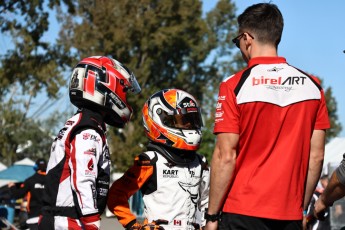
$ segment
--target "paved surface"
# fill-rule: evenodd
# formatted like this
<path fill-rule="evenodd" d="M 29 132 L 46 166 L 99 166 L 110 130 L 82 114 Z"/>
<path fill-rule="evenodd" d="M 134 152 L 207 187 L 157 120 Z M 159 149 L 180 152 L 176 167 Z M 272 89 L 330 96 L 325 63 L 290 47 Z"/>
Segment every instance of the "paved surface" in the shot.
<path fill-rule="evenodd" d="M 101 220 L 101 230 L 124 230 L 123 226 L 118 222 L 117 218 L 113 216 L 111 217 L 107 217 L 104 215 L 102 215 Z"/>

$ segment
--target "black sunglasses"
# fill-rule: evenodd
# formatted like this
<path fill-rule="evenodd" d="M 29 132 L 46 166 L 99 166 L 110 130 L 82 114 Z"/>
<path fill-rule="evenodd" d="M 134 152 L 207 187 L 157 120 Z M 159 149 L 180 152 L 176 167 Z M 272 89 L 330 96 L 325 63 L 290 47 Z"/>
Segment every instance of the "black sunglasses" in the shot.
<path fill-rule="evenodd" d="M 253 39 L 255 38 L 250 34 L 248 32 L 244 32 L 244 33 L 242 33 L 234 38 L 233 40 L 232 38 L 232 42 L 237 46 L 235 47 L 240 48 L 240 40 L 245 33 L 247 34 Z"/>

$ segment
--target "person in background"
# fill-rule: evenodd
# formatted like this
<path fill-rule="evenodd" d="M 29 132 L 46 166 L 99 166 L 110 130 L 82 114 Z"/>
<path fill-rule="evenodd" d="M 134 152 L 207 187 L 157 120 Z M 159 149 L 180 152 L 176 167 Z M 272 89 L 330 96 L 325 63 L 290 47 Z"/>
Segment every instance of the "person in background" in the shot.
<path fill-rule="evenodd" d="M 315 203 L 323 192 L 327 185 L 329 181 L 328 174 L 327 176 L 326 174 L 321 176 L 320 181 L 321 187 L 317 187 L 314 192 L 307 210 L 306 214 L 304 215 L 305 225 L 305 229 L 310 230 L 329 230 L 331 229 L 330 222 L 330 212 L 329 208 L 326 210 L 325 215 L 325 219 L 322 221 L 317 220 L 314 216 L 314 207 Z"/>
<path fill-rule="evenodd" d="M 205 225 L 203 215 L 208 204 L 209 174 L 206 158 L 196 152 L 199 148 L 202 136 L 201 130 L 202 124 L 200 109 L 194 97 L 187 92 L 177 89 L 166 89 L 156 93 L 149 98 L 142 109 L 144 129 L 149 141 L 146 151 L 137 156 L 132 167 L 128 169 L 122 177 L 113 183 L 110 189 L 108 201 L 108 207 L 117 217 L 120 223 L 127 229 L 163 229 L 167 230 L 198 229 Z M 139 222 L 134 214 L 130 211 L 128 199 L 140 189 L 143 196 L 145 219 L 144 223 Z M 199 219 L 196 215 L 201 214 Z"/>
<path fill-rule="evenodd" d="M 345 152 L 343 155 L 343 159 L 340 164 L 332 174 L 328 184 L 323 192 L 315 203 L 314 208 L 314 216 L 318 219 L 323 221 L 326 217 L 327 210 L 329 210 L 329 207 L 333 205 L 334 202 L 344 197 L 345 195 Z M 342 212 L 342 206 L 338 204 L 338 208 L 335 209 L 335 212 L 339 212 L 341 213 L 336 213 L 338 217 Z"/>
<path fill-rule="evenodd" d="M 28 218 L 26 221 L 27 226 L 32 230 L 38 230 L 38 223 L 39 217 L 42 213 L 41 214 L 41 209 L 43 206 L 43 199 L 42 199 L 45 186 L 46 169 L 47 165 L 46 160 L 42 158 L 36 160 L 34 167 L 35 174 L 28 178 L 21 184 L 19 188 L 15 187 L 15 183 L 9 183 L 8 185 L 10 189 L 11 197 L 15 199 L 23 198 L 24 201 L 24 197 L 27 203 L 26 208 L 27 208 Z"/>
<path fill-rule="evenodd" d="M 285 58 L 278 56 L 277 49 L 281 39 L 284 24 L 282 14 L 276 5 L 269 3 L 260 3 L 249 6 L 238 18 L 239 34 L 232 40 L 240 50 L 243 58 L 249 64 L 246 68 L 225 79 L 220 86 L 216 108 L 214 132 L 217 136 L 211 163 L 210 193 L 208 210 L 205 217 L 207 221 L 206 229 L 267 229 L 276 229 L 283 230 L 302 229 L 303 210 L 307 208 L 320 176 L 323 162 L 325 142 L 325 132 L 330 126 L 324 93 L 318 79 L 288 64 Z"/>
<path fill-rule="evenodd" d="M 52 145 L 50 158 L 48 163 L 44 199 L 44 206 L 42 212 L 42 217 L 39 224 L 39 229 L 46 229 L 51 230 L 56 229 L 91 230 L 100 229 L 100 216 L 105 209 L 109 186 L 110 174 L 110 155 L 106 135 L 106 124 L 119 128 L 124 127 L 131 117 L 132 109 L 127 102 L 127 93 L 140 93 L 140 88 L 133 73 L 127 68 L 115 59 L 103 56 L 92 56 L 82 60 L 74 67 L 70 80 L 69 92 L 71 103 L 78 107 L 77 113 L 67 121 L 56 137 Z"/>

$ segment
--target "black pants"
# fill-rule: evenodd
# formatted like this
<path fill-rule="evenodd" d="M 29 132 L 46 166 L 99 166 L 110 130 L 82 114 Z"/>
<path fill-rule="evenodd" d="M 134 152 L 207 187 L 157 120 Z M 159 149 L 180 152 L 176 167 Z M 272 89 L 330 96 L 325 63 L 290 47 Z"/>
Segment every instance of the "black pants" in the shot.
<path fill-rule="evenodd" d="M 54 216 L 48 215 L 46 216 L 42 216 L 40 220 L 40 222 L 38 226 L 38 229 L 41 230 L 53 230 L 55 228 L 54 225 Z"/>
<path fill-rule="evenodd" d="M 219 223 L 219 230 L 302 230 L 302 220 L 277 220 L 261 218 L 242 215 L 229 213 L 223 213 L 221 219 Z"/>
<path fill-rule="evenodd" d="M 38 223 L 34 224 L 27 224 L 30 230 L 38 230 L 39 228 L 38 227 Z"/>

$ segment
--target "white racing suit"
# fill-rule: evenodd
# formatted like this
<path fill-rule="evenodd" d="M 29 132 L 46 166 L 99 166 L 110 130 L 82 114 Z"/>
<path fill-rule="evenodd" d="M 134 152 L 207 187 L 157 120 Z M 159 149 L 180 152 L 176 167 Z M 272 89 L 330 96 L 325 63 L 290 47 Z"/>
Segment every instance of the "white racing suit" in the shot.
<path fill-rule="evenodd" d="M 150 143 L 147 151 L 136 157 L 134 164 L 122 177 L 113 183 L 110 189 L 108 201 L 108 207 L 117 217 L 119 221 L 124 227 L 128 229 L 137 221 L 135 216 L 130 210 L 128 200 L 134 193 L 140 189 L 143 195 L 144 207 L 144 213 L 147 223 L 158 220 L 165 220 L 168 224 L 160 224 L 165 230 L 174 229 L 198 229 L 205 225 L 204 215 L 205 209 L 208 205 L 209 181 L 209 169 L 207 163 L 206 158 L 190 150 L 188 159 L 180 158 L 177 162 L 174 155 L 164 147 Z"/>
<path fill-rule="evenodd" d="M 67 121 L 55 139 L 52 145 L 50 158 L 48 163 L 45 188 L 43 213 L 39 225 L 39 229 L 89 229 L 87 230 L 99 229 L 100 225 L 100 215 L 104 211 L 109 187 L 110 171 L 110 163 L 109 152 L 105 133 L 106 129 L 105 125 L 100 114 L 91 111 L 84 108 Z"/>

